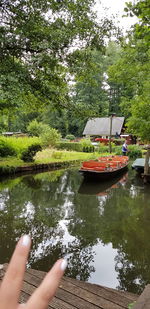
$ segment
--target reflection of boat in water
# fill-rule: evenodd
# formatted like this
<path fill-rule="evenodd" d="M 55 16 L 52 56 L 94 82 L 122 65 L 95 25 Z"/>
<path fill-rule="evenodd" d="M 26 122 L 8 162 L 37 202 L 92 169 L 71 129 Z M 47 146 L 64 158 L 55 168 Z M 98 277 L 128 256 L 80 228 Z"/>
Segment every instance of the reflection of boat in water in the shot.
<path fill-rule="evenodd" d="M 110 189 L 114 189 L 119 187 L 119 185 L 123 185 L 126 183 L 128 175 L 128 173 L 124 173 L 123 175 L 116 177 L 107 181 L 101 182 L 91 182 L 87 181 L 84 179 L 78 191 L 78 193 L 83 194 L 92 195 L 107 196 Z"/>
<path fill-rule="evenodd" d="M 108 156 L 106 157 L 101 157 L 97 160 L 91 160 L 83 162 L 81 167 L 79 171 L 84 175 L 85 179 L 102 180 L 102 181 L 111 179 L 121 174 L 127 169 L 128 163 L 128 157 L 124 156 Z"/>

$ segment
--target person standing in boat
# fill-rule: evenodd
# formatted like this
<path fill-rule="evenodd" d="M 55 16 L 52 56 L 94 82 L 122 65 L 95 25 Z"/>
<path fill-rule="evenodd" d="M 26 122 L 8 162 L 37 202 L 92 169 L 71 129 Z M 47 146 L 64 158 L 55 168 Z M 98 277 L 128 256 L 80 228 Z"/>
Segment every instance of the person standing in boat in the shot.
<path fill-rule="evenodd" d="M 125 141 L 122 147 L 122 152 L 123 156 L 126 156 L 128 151 L 128 148 L 127 141 Z"/>

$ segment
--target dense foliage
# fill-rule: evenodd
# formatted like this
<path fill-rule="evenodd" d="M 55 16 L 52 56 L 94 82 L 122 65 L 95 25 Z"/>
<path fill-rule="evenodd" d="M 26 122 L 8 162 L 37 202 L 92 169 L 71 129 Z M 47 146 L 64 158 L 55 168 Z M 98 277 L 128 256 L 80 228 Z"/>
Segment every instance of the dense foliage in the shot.
<path fill-rule="evenodd" d="M 0 157 L 15 156 L 20 157 L 21 153 L 25 150 L 32 145 L 39 144 L 41 144 L 41 142 L 40 138 L 36 137 L 25 137 L 21 138 L 11 137 L 0 137 Z"/>
<path fill-rule="evenodd" d="M 49 127 L 49 126 L 41 122 L 39 122 L 35 119 L 32 121 L 31 121 L 27 127 L 27 132 L 28 132 L 30 136 L 35 136 L 39 137 L 41 134 L 41 133 L 46 131 Z"/>
<path fill-rule="evenodd" d="M 38 136 L 43 131 L 42 126 L 47 125 L 58 130 L 64 138 L 68 133 L 77 136 L 81 136 L 88 117 L 101 116 L 107 116 L 114 112 L 119 116 L 125 116 L 127 120 L 128 131 L 140 137 L 145 141 L 149 141 L 150 131 L 150 109 L 149 104 L 150 96 L 149 92 L 150 68 L 150 24 L 150 12 L 148 0 L 138 0 L 133 3 L 129 2 L 124 10 L 131 16 L 136 14 L 138 21 L 126 37 L 121 37 L 120 42 L 109 41 L 107 45 L 105 39 L 113 28 L 112 22 L 106 18 L 98 21 L 93 10 L 94 0 L 72 1 L 68 0 L 62 1 L 51 0 L 33 1 L 6 1 L 2 0 L 0 16 L 0 68 L 1 72 L 0 81 L 0 131 L 22 131 Z"/>
<path fill-rule="evenodd" d="M 56 144 L 56 148 L 61 149 L 68 150 L 68 151 L 72 150 L 73 151 L 82 152 L 83 147 L 82 146 L 80 143 L 76 142 L 72 143 L 74 142 L 60 142 Z"/>
<path fill-rule="evenodd" d="M 147 0 L 143 1 L 138 0 L 133 4 L 129 3 L 126 9 L 126 11 L 132 15 L 135 14 L 139 18 L 139 22 L 134 26 L 133 31 L 129 33 L 128 40 L 123 40 L 122 45 L 121 56 L 116 63 L 109 68 L 108 72 L 109 78 L 109 82 L 115 83 L 119 90 L 121 99 L 120 102 L 122 112 L 128 119 L 127 125 L 128 127 L 128 131 L 140 137 L 146 141 L 150 141 L 150 107 L 149 103 L 150 99 L 150 49 L 150 11 L 149 4 Z"/>
<path fill-rule="evenodd" d="M 65 107 L 69 105 L 68 88 L 68 74 L 73 62 L 80 58 L 80 54 L 74 52 L 74 48 L 79 49 L 89 47 L 93 48 L 95 47 L 102 48 L 104 41 L 104 36 L 110 28 L 111 24 L 106 19 L 98 24 L 96 21 L 95 15 L 92 9 L 95 0 L 59 1 L 52 0 L 22 1 L 5 1 L 1 0 L 0 27 L 1 40 L 0 45 L 1 50 L 0 59 L 0 64 L 1 74 L 0 81 L 1 85 L 0 92 L 1 97 L 0 108 L 3 112 L 7 112 L 11 115 L 20 108 L 24 109 L 25 113 L 30 110 L 35 111 L 43 108 L 51 104 L 58 107 Z"/>
<path fill-rule="evenodd" d="M 20 156 L 21 160 L 23 160 L 25 162 L 33 162 L 34 160 L 34 156 L 35 156 L 37 152 L 42 150 L 42 148 L 40 144 L 34 144 L 30 146 L 25 150 L 21 153 L 21 158 Z"/>
<path fill-rule="evenodd" d="M 49 146 L 53 147 L 59 142 L 61 138 L 61 134 L 56 129 L 52 128 L 49 127 L 47 130 L 42 132 L 40 136 L 41 137 L 42 145 L 46 147 L 46 146 L 51 147 Z"/>
<path fill-rule="evenodd" d="M 3 157 L 12 156 L 16 155 L 16 151 L 14 147 L 8 143 L 7 144 L 7 140 L 2 138 L 0 138 L 0 157 Z"/>

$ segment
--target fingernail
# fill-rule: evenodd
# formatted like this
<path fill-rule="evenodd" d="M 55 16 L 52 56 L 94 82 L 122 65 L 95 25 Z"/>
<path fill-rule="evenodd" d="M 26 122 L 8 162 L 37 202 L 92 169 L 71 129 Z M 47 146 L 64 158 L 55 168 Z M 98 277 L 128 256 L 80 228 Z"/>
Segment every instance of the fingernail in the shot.
<path fill-rule="evenodd" d="M 67 261 L 65 260 L 64 259 L 61 263 L 60 267 L 62 271 L 66 271 L 65 270 L 67 266 Z"/>
<path fill-rule="evenodd" d="M 24 235 L 22 239 L 22 245 L 24 246 L 28 246 L 30 242 L 30 237 L 28 235 Z"/>

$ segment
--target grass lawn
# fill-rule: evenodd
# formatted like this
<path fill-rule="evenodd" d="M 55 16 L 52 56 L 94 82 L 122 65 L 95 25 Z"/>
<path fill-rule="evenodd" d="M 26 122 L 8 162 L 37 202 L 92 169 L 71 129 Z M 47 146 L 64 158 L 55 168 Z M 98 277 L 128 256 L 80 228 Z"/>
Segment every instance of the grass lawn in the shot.
<path fill-rule="evenodd" d="M 35 163 L 42 163 L 55 162 L 59 162 L 77 160 L 84 160 L 93 159 L 97 157 L 99 155 L 95 153 L 89 153 L 70 151 L 60 151 L 53 149 L 46 149 L 41 152 L 37 153 L 37 154 L 35 158 Z"/>
<path fill-rule="evenodd" d="M 15 157 L 5 157 L 7 158 L 3 157 L 5 158 L 0 158 L 0 167 L 13 166 L 13 167 L 22 166 L 26 166 L 24 165 L 28 166 L 29 164 L 27 163 L 25 163 L 21 160 Z M 31 164 L 33 163 L 29 163 Z"/>
<path fill-rule="evenodd" d="M 21 160 L 21 159 L 14 157 L 1 158 L 0 161 L 0 167 L 12 166 L 13 167 L 22 166 L 26 166 L 34 164 L 38 164 L 54 162 L 62 162 L 67 161 L 78 160 L 82 161 L 92 159 L 97 159 L 95 158 L 102 156 L 98 153 L 89 153 L 70 151 L 60 151 L 53 149 L 46 149 L 42 151 L 37 153 L 35 157 L 35 161 L 32 163 L 26 163 Z M 103 156 L 105 155 L 109 155 L 109 153 L 104 153 L 102 154 Z"/>

